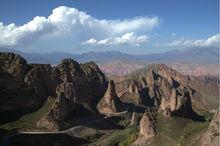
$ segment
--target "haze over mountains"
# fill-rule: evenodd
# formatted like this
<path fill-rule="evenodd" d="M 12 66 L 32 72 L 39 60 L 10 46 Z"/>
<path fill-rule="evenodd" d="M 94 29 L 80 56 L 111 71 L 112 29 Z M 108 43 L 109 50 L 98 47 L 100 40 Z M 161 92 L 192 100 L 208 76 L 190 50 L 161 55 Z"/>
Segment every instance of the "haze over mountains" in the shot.
<path fill-rule="evenodd" d="M 0 48 L 0 51 L 5 52 L 15 52 L 21 55 L 26 58 L 29 63 L 41 63 L 58 64 L 59 60 L 66 58 L 72 58 L 78 61 L 79 62 L 83 62 L 94 61 L 98 63 L 106 63 L 111 62 L 116 60 L 127 61 L 156 62 L 163 61 L 174 62 L 172 61 L 181 62 L 191 62 L 195 63 L 212 64 L 218 64 L 219 62 L 219 49 L 215 47 L 208 47 L 210 48 L 204 47 L 196 47 L 194 48 L 182 50 L 174 50 L 163 53 L 152 54 L 142 55 L 133 55 L 122 53 L 118 51 L 95 52 L 91 52 L 80 54 L 61 52 L 55 52 L 43 54 L 35 53 L 25 53 L 11 49 L 4 48 Z"/>
<path fill-rule="evenodd" d="M 53 52 L 44 54 L 34 53 L 25 53 L 11 49 L 5 48 L 0 48 L 0 51 L 5 52 L 15 52 L 26 58 L 29 63 L 44 63 L 54 65 L 58 64 L 61 59 L 68 58 L 72 58 L 77 61 L 81 63 L 92 61 L 96 62 L 104 73 L 111 75 L 125 75 L 132 72 L 144 67 L 151 63 L 164 63 L 173 68 L 179 71 L 184 74 L 191 75 L 212 75 L 216 76 L 219 75 L 219 49 L 214 47 L 198 47 L 189 49 L 181 50 L 174 50 L 163 53 L 142 55 L 136 55 L 126 54 L 118 51 L 96 52 L 89 52 L 81 54 L 68 53 L 64 52 Z"/>

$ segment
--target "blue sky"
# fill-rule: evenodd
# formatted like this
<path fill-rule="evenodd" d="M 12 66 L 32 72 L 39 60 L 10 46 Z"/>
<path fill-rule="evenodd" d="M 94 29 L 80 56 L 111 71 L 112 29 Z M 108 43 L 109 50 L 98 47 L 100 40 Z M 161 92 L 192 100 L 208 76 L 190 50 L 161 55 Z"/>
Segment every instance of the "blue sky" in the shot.
<path fill-rule="evenodd" d="M 25 52 L 46 52 L 61 51 L 75 53 L 79 53 L 91 51 L 97 51 L 116 50 L 132 54 L 145 54 L 159 52 L 164 52 L 173 49 L 183 49 L 191 47 L 207 47 L 218 46 L 220 37 L 218 33 L 218 21 L 219 7 L 218 0 L 119 0 L 45 0 L 0 0 L 0 34 L 0 46 L 12 48 Z M 51 12 L 57 10 L 53 13 Z"/>

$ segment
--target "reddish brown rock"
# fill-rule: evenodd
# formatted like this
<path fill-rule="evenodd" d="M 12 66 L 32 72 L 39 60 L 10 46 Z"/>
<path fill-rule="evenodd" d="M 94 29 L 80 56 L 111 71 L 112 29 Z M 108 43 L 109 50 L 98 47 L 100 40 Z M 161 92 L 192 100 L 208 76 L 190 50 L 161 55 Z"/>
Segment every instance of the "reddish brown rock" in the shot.
<path fill-rule="evenodd" d="M 106 91 L 104 96 L 103 97 L 99 102 L 97 106 L 98 109 L 100 113 L 104 114 L 120 112 L 121 111 L 123 106 L 116 93 L 115 89 L 115 85 L 113 81 L 110 81 L 108 85 L 107 91 Z"/>
<path fill-rule="evenodd" d="M 145 112 L 141 119 L 140 124 L 140 131 L 139 135 L 134 144 L 135 145 L 145 145 L 149 139 L 150 139 L 156 136 L 157 135 L 156 130 L 156 128 L 154 120 L 149 116 L 147 112 Z"/>

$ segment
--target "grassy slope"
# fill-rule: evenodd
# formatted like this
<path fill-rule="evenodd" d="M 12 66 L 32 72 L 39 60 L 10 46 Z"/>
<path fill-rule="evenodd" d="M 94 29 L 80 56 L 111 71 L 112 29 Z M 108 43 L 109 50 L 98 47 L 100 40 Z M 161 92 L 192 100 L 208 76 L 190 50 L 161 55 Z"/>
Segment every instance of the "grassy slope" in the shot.
<path fill-rule="evenodd" d="M 199 133 L 203 132 L 204 129 L 208 128 L 210 115 L 206 115 L 207 121 L 205 122 L 196 122 L 188 119 L 178 118 L 166 118 L 161 115 L 158 115 L 158 129 L 159 133 L 158 138 L 155 145 L 164 145 L 162 146 L 169 145 L 178 145 L 178 144 L 186 146 L 189 145 L 194 142 L 194 140 L 195 136 L 199 135 Z"/>
<path fill-rule="evenodd" d="M 205 112 L 200 112 L 200 114 L 205 116 L 206 118 L 206 122 L 196 122 L 189 119 L 177 118 L 166 118 L 160 114 L 157 117 L 157 126 L 158 136 L 155 137 L 152 141 L 150 145 L 157 146 L 177 146 L 178 144 L 181 146 L 185 146 L 192 145 L 199 146 L 198 139 L 197 137 L 209 126 L 209 121 L 212 116 L 212 114 Z M 131 145 L 136 139 L 139 133 L 139 127 L 135 126 L 128 126 L 123 130 L 116 130 L 112 131 L 108 134 L 103 136 L 94 143 L 91 145 L 106 145 L 111 146 L 115 145 L 124 146 Z M 119 124 L 124 123 L 129 123 L 127 122 L 129 121 L 125 120 L 123 121 L 119 121 Z"/>
<path fill-rule="evenodd" d="M 192 80 L 191 83 L 196 90 L 200 93 L 201 97 L 207 101 L 212 107 L 212 108 L 216 108 L 215 109 L 219 107 L 219 86 L 217 85 L 209 84 L 205 84 L 197 80 Z"/>
<path fill-rule="evenodd" d="M 45 102 L 43 106 L 38 110 L 34 112 L 23 116 L 16 121 L 14 122 L 8 123 L 1 125 L 0 124 L 0 129 L 5 129 L 9 130 L 16 129 L 34 129 L 38 128 L 36 126 L 37 121 L 41 119 L 40 118 L 44 116 L 51 108 L 55 101 L 55 98 L 49 98 L 49 100 Z"/>
<path fill-rule="evenodd" d="M 123 130 L 115 130 L 110 132 L 109 134 L 105 135 L 99 139 L 94 143 L 91 145 L 101 145 L 112 146 L 116 145 L 125 146 L 130 144 L 134 142 L 134 141 L 137 137 L 138 133 L 139 132 L 137 127 L 133 126 L 131 127 L 129 127 Z"/>

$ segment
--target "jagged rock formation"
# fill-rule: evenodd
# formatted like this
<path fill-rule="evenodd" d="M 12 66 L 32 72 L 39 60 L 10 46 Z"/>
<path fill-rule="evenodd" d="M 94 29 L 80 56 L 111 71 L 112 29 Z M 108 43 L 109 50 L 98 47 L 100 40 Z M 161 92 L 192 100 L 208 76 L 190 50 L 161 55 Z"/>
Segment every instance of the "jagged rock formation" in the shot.
<path fill-rule="evenodd" d="M 123 102 L 130 103 L 139 104 L 143 103 L 141 98 L 141 94 L 140 94 L 138 85 L 136 81 L 132 80 L 130 83 L 129 87 L 128 88 L 128 92 L 123 93 L 120 97 L 120 98 Z"/>
<path fill-rule="evenodd" d="M 151 138 L 156 136 L 157 135 L 156 130 L 155 122 L 153 118 L 149 116 L 150 115 L 146 112 L 145 112 L 142 117 L 140 121 L 140 131 L 139 135 L 134 144 L 135 145 L 145 145 L 150 138 L 151 140 Z"/>
<path fill-rule="evenodd" d="M 219 122 L 220 115 L 219 111 L 215 113 L 211 122 L 210 123 L 210 124 L 207 130 L 204 134 L 201 139 L 202 146 L 218 146 L 219 144 L 219 130 L 220 120 Z"/>
<path fill-rule="evenodd" d="M 25 113 L 31 112 L 31 111 L 35 110 L 41 106 L 49 95 L 55 95 L 55 88 L 52 87 L 57 84 L 54 83 L 54 76 L 52 68 L 50 65 L 28 64 L 21 56 L 11 53 L 0 53 L 0 76 L 1 74 L 0 83 L 0 112 L 2 116 L 3 120 L 12 120 L 17 117 Z M 6 114 L 10 114 L 10 116 L 3 116 Z"/>
<path fill-rule="evenodd" d="M 100 113 L 105 114 L 111 113 L 115 113 L 121 111 L 122 111 L 123 105 L 119 99 L 116 93 L 115 89 L 115 85 L 113 81 L 111 80 L 108 85 L 107 91 L 106 91 L 104 96 L 103 97 L 99 102 L 97 106 L 98 109 Z"/>
<path fill-rule="evenodd" d="M 53 117 L 52 121 L 55 119 L 59 119 L 63 116 L 61 112 L 56 112 L 64 108 L 64 104 L 59 104 L 67 101 L 72 104 L 67 106 L 68 109 L 66 114 L 77 108 L 82 107 L 82 105 L 86 103 L 90 107 L 94 107 L 103 95 L 107 87 L 107 81 L 103 73 L 99 69 L 97 65 L 93 62 L 80 65 L 72 59 L 64 59 L 62 63 L 53 68 L 49 65 L 43 64 L 28 64 L 21 56 L 11 53 L 0 53 L 0 76 L 1 74 L 0 83 L 0 112 L 3 117 L 10 117 L 3 115 L 10 113 L 11 117 L 18 116 L 18 117 L 25 113 L 31 112 L 41 107 L 46 100 L 48 96 L 52 95 L 53 97 L 57 97 L 60 93 L 64 93 L 57 100 L 57 104 L 60 106 L 54 106 L 44 120 Z M 65 115 L 61 120 L 66 117 Z M 5 119 L 6 121 L 9 119 Z"/>
<path fill-rule="evenodd" d="M 57 99 L 52 108 L 47 115 L 48 116 L 42 117 L 42 119 L 37 122 L 37 126 L 40 127 L 44 127 L 50 130 L 51 131 L 57 131 L 61 130 L 60 126 L 63 119 L 64 121 L 68 114 L 68 105 L 67 100 L 64 96 L 63 92 L 61 92 Z"/>
<path fill-rule="evenodd" d="M 56 90 L 58 95 L 62 94 L 59 99 L 55 104 L 55 105 L 46 116 L 39 121 L 39 123 L 50 123 L 52 122 L 51 126 L 41 124 L 41 127 L 45 127 L 49 130 L 53 131 L 58 130 L 65 128 L 65 123 L 63 123 L 68 117 L 75 118 L 71 117 L 71 113 L 73 113 L 81 109 L 88 110 L 84 106 L 85 102 L 90 108 L 94 108 L 96 103 L 104 94 L 107 83 L 105 76 L 101 72 L 95 63 L 91 62 L 86 64 L 80 65 L 72 59 L 66 59 L 54 69 L 58 77 L 58 84 Z M 53 124 L 57 125 L 58 122 L 58 126 L 53 126 Z M 68 101 L 65 105 L 65 101 Z M 47 120 L 49 122 L 44 122 Z"/>
<path fill-rule="evenodd" d="M 121 82 L 117 82 L 116 87 L 116 91 L 122 101 L 130 102 L 136 105 L 143 105 L 152 107 L 156 107 L 163 112 L 165 116 L 177 116 L 192 117 L 195 115 L 192 109 L 192 105 L 201 105 L 201 101 L 199 96 L 195 90 L 190 86 L 189 82 L 189 78 L 177 72 L 163 64 L 156 64 L 154 65 L 150 65 L 144 70 L 136 72 L 132 74 Z"/>

